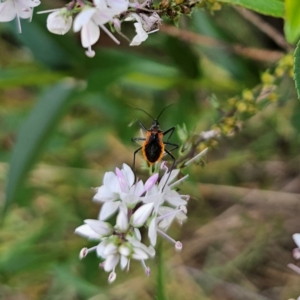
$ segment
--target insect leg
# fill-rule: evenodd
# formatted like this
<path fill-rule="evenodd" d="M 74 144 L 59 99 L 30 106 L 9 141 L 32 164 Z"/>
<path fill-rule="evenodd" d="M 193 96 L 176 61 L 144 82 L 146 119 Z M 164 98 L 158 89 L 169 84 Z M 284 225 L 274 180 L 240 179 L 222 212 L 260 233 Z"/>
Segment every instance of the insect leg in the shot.
<path fill-rule="evenodd" d="M 143 148 L 141 147 L 137 149 L 134 153 L 133 166 L 133 170 L 135 174 L 135 160 L 136 154 Z"/>
<path fill-rule="evenodd" d="M 170 152 L 178 148 L 180 146 L 177 144 L 166 142 L 164 142 L 165 145 L 169 145 L 174 147 L 173 148 L 168 150 Z"/>
<path fill-rule="evenodd" d="M 139 141 L 144 141 L 147 139 L 143 138 L 132 138 L 131 140 L 136 143 Z"/>
<path fill-rule="evenodd" d="M 133 170 L 135 174 L 135 160 L 136 154 L 143 148 L 141 147 L 137 149 L 134 153 L 133 166 Z M 132 138 L 131 140 L 136 143 L 139 141 L 143 141 L 147 140 L 144 138 L 139 137 L 135 138 Z M 143 124 L 138 120 L 137 120 L 139 124 L 143 129 L 147 130 Z"/>
<path fill-rule="evenodd" d="M 176 161 L 174 156 L 167 150 L 165 148 L 165 152 L 171 157 L 173 161 L 168 177 L 162 189 L 162 191 L 163 191 L 170 177 L 172 171 L 175 165 L 175 161 Z M 175 144 L 173 144 L 174 145 L 175 147 Z M 178 148 L 178 145 L 176 145 L 177 146 Z"/>
<path fill-rule="evenodd" d="M 175 127 L 171 127 L 173 128 L 170 128 L 162 133 L 164 134 L 162 135 L 166 135 L 169 134 L 168 138 L 166 143 L 168 143 L 168 142 L 170 139 L 172 135 L 175 130 Z"/>

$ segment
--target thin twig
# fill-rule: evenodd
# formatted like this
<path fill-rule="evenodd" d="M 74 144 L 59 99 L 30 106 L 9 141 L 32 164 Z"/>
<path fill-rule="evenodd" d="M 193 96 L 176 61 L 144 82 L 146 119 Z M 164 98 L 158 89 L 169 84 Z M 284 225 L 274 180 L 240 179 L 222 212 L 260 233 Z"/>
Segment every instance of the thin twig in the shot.
<path fill-rule="evenodd" d="M 247 20 L 249 21 L 261 31 L 264 33 L 274 41 L 277 45 L 286 50 L 290 50 L 293 49 L 289 46 L 284 37 L 280 32 L 268 23 L 263 20 L 260 16 L 250 11 L 240 7 L 234 6 L 234 9 L 240 14 Z"/>
<path fill-rule="evenodd" d="M 160 29 L 160 31 L 172 36 L 176 37 L 184 41 L 204 46 L 224 48 L 234 53 L 254 60 L 266 62 L 275 62 L 281 58 L 285 52 L 262 49 L 247 47 L 237 44 L 230 44 L 223 41 L 220 41 L 210 37 L 202 35 L 183 29 L 178 28 L 174 26 L 164 24 Z"/>

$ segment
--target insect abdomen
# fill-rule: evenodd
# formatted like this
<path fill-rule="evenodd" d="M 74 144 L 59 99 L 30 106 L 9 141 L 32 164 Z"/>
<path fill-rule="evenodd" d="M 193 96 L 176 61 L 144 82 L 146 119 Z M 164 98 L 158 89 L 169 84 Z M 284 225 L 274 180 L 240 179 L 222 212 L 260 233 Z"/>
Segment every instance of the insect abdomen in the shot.
<path fill-rule="evenodd" d="M 143 154 L 145 159 L 151 164 L 155 163 L 155 162 L 160 160 L 163 156 L 164 152 L 164 145 L 162 141 L 162 133 L 157 133 L 149 135 L 143 146 Z"/>

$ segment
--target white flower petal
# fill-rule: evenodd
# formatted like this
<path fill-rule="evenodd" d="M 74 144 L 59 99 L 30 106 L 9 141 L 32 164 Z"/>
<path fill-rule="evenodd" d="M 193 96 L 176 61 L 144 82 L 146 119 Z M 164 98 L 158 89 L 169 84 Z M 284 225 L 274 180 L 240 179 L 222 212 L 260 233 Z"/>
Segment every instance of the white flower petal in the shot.
<path fill-rule="evenodd" d="M 90 7 L 80 12 L 76 17 L 74 21 L 73 28 L 74 32 L 76 32 L 80 31 L 83 27 L 84 26 L 89 23 L 92 17 L 96 11 L 96 8 L 92 8 Z"/>
<path fill-rule="evenodd" d="M 187 217 L 183 211 L 179 209 L 176 209 L 165 206 L 160 206 L 158 210 L 158 212 L 161 217 L 159 217 L 159 219 L 163 218 L 161 222 L 159 223 L 159 227 L 164 229 L 165 230 L 173 221 L 175 218 L 181 225 L 187 218 Z"/>
<path fill-rule="evenodd" d="M 131 194 L 121 193 L 120 196 L 121 200 L 130 208 L 134 208 L 139 201 L 140 199 L 137 195 Z"/>
<path fill-rule="evenodd" d="M 133 258 L 137 260 L 145 260 L 149 258 L 146 252 L 144 251 L 140 248 L 134 248 L 134 253 L 132 254 L 132 258 Z"/>
<path fill-rule="evenodd" d="M 31 7 L 24 7 L 20 5 L 18 7 L 18 13 L 20 18 L 27 19 L 31 18 L 32 16 L 33 11 Z"/>
<path fill-rule="evenodd" d="M 121 270 L 124 270 L 128 263 L 129 259 L 125 256 L 121 255 L 120 264 Z"/>
<path fill-rule="evenodd" d="M 115 254 L 113 255 L 109 255 L 106 259 L 104 263 L 104 270 L 107 272 L 111 271 L 115 268 L 119 261 L 120 257 L 120 255 L 119 254 Z"/>
<path fill-rule="evenodd" d="M 106 202 L 102 205 L 99 216 L 99 220 L 103 221 L 107 219 L 113 215 L 116 212 L 120 205 L 120 202 Z"/>
<path fill-rule="evenodd" d="M 293 237 L 294 241 L 299 248 L 300 248 L 300 234 L 299 233 L 295 233 L 294 235 L 293 233 Z"/>
<path fill-rule="evenodd" d="M 2 3 L 0 3 L 0 22 L 8 22 L 12 20 L 16 17 L 17 11 L 16 13 L 16 9 L 12 0 L 7 0 L 6 2 Z"/>
<path fill-rule="evenodd" d="M 39 5 L 40 5 L 41 2 L 38 0 L 21 0 L 23 1 L 18 1 L 21 2 L 24 6 L 31 7 L 35 7 Z"/>
<path fill-rule="evenodd" d="M 95 231 L 90 228 L 90 226 L 85 224 L 80 226 L 75 229 L 75 233 L 82 236 L 87 238 L 91 240 L 100 240 L 100 238 L 99 234 L 95 232 Z"/>
<path fill-rule="evenodd" d="M 147 33 L 143 28 L 141 23 L 134 23 L 134 24 L 136 31 L 137 35 L 135 36 L 130 44 L 130 46 L 137 46 L 139 45 L 148 38 L 148 34 Z"/>
<path fill-rule="evenodd" d="M 148 255 L 153 258 L 155 255 L 155 250 L 152 246 L 146 247 L 145 245 L 146 250 L 145 250 Z"/>
<path fill-rule="evenodd" d="M 100 221 L 98 220 L 86 219 L 88 220 L 84 220 L 85 223 L 90 226 L 90 228 L 101 236 L 106 236 L 111 234 L 113 230 L 111 225 L 109 223 Z"/>
<path fill-rule="evenodd" d="M 128 209 L 125 203 L 121 202 L 120 203 L 119 209 L 123 211 L 127 216 L 128 214 Z"/>
<path fill-rule="evenodd" d="M 144 192 L 145 191 L 143 182 L 140 180 L 139 182 L 135 184 L 132 188 L 133 188 L 133 193 L 138 196 L 140 197 Z"/>
<path fill-rule="evenodd" d="M 159 228 L 166 230 L 171 224 L 176 216 L 176 209 L 171 208 L 166 206 L 160 206 L 158 210 L 159 216 L 160 214 L 163 218 L 164 215 L 170 214 L 170 215 L 166 217 L 159 222 Z"/>
<path fill-rule="evenodd" d="M 153 218 L 153 219 L 150 224 L 149 227 L 148 234 L 150 241 L 151 245 L 154 246 L 156 245 L 157 237 L 157 227 L 156 218 Z"/>
<path fill-rule="evenodd" d="M 128 10 L 128 6 L 129 2 L 128 0 L 108 0 L 108 5 L 117 13 L 115 13 L 116 15 Z"/>
<path fill-rule="evenodd" d="M 148 195 L 144 197 L 141 197 L 141 200 L 145 203 L 149 203 L 154 202 L 152 203 L 156 202 L 160 202 L 159 200 L 163 199 L 162 196 L 162 194 L 155 194 L 153 195 Z"/>
<path fill-rule="evenodd" d="M 179 169 L 176 169 L 171 171 L 171 175 L 170 172 L 165 173 L 160 181 L 159 185 L 159 189 L 163 188 L 164 187 L 167 180 L 168 180 L 167 185 L 169 185 L 178 175 L 180 171 Z"/>
<path fill-rule="evenodd" d="M 111 192 L 115 193 L 119 193 L 121 191 L 120 188 L 118 179 L 115 173 L 113 172 L 106 172 L 104 176 L 103 183 L 103 185 L 107 187 Z"/>
<path fill-rule="evenodd" d="M 105 9 L 107 8 L 107 4 L 105 0 L 93 0 L 94 5 L 96 6 L 98 10 Z"/>
<path fill-rule="evenodd" d="M 81 43 L 84 48 L 88 48 L 93 45 L 97 42 L 100 36 L 100 28 L 92 21 L 90 21 L 82 27 L 81 34 Z"/>
<path fill-rule="evenodd" d="M 173 190 L 170 190 L 169 192 L 165 194 L 164 199 L 172 205 L 176 207 L 181 206 L 185 206 L 187 203 L 187 201 L 181 198 L 179 193 Z"/>
<path fill-rule="evenodd" d="M 123 164 L 123 166 L 122 173 L 123 173 L 125 178 L 126 178 L 128 185 L 128 187 L 131 187 L 132 186 L 134 182 L 135 176 L 132 170 L 127 164 Z"/>
<path fill-rule="evenodd" d="M 105 258 L 104 252 L 105 248 L 108 243 L 108 241 L 107 240 L 103 240 L 97 247 L 96 252 L 97 250 L 97 255 L 100 257 Z"/>
<path fill-rule="evenodd" d="M 182 212 L 184 211 L 179 211 L 176 215 L 176 219 L 181 223 L 185 221 L 187 218 L 187 217 L 185 213 Z"/>
<path fill-rule="evenodd" d="M 134 228 L 134 230 L 135 238 L 139 241 L 141 241 L 141 234 L 139 229 L 138 228 Z"/>
<path fill-rule="evenodd" d="M 155 249 L 151 246 L 148 247 L 144 245 L 144 244 L 132 237 L 129 236 L 127 237 L 126 238 L 134 248 L 140 248 L 147 253 L 150 257 L 154 257 L 155 255 Z"/>
<path fill-rule="evenodd" d="M 169 227 L 171 224 L 173 220 L 173 218 L 169 218 L 171 217 L 167 218 L 166 218 L 160 221 L 158 225 L 158 226 L 161 230 L 166 231 Z"/>
<path fill-rule="evenodd" d="M 110 8 L 105 8 L 103 9 L 98 9 L 93 17 L 94 22 L 99 25 L 103 25 L 112 20 L 115 15 L 117 15 L 117 13 Z"/>
<path fill-rule="evenodd" d="M 102 185 L 102 186 L 98 188 L 97 192 L 93 198 L 94 201 L 99 202 L 113 201 L 118 199 L 119 198 L 117 194 L 114 193 L 104 185 Z"/>
<path fill-rule="evenodd" d="M 120 246 L 118 250 L 121 255 L 124 256 L 129 256 L 131 252 L 131 249 L 127 246 L 123 244 L 123 245 Z"/>
<path fill-rule="evenodd" d="M 106 257 L 110 255 L 116 254 L 118 252 L 118 248 L 115 244 L 111 243 L 108 243 L 105 247 L 104 252 L 103 250 L 103 255 Z"/>
<path fill-rule="evenodd" d="M 138 208 L 132 216 L 131 223 L 134 227 L 140 227 L 144 225 L 144 224 L 147 220 L 152 212 L 154 205 L 153 201 L 152 203 L 149 203 L 145 204 Z"/>

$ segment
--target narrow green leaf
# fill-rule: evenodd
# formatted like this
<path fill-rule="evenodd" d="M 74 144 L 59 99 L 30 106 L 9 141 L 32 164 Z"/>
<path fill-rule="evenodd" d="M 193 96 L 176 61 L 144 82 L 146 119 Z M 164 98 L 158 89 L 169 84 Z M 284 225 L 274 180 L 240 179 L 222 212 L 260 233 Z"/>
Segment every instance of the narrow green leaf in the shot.
<path fill-rule="evenodd" d="M 295 43 L 298 39 L 300 35 L 300 20 L 299 15 L 300 17 L 300 5 L 299 0 L 285 0 L 285 21 L 284 30 L 286 38 L 289 43 Z"/>
<path fill-rule="evenodd" d="M 74 85 L 69 83 L 63 82 L 47 90 L 38 102 L 28 118 L 24 123 L 19 132 L 16 144 L 14 148 L 11 160 L 6 190 L 6 201 L 4 206 L 3 215 L 4 215 L 9 207 L 16 199 L 17 193 L 23 180 L 31 167 L 37 159 L 45 143 L 49 137 L 52 130 L 62 115 L 71 97 L 69 97 L 74 88 Z"/>
<path fill-rule="evenodd" d="M 234 5 L 238 5 L 253 10 L 262 14 L 268 15 L 276 17 L 283 17 L 284 15 L 284 4 L 282 1 L 278 0 L 219 0 L 220 2 L 227 3 Z"/>
<path fill-rule="evenodd" d="M 27 66 L 25 67 L 21 67 L 6 69 L 0 69 L 0 89 L 7 89 L 12 87 L 29 86 L 36 86 L 48 84 L 55 82 L 62 78 L 63 74 L 56 72 L 51 72 L 45 69 L 34 66 Z"/>
<path fill-rule="evenodd" d="M 294 76 L 295 84 L 299 100 L 300 98 L 300 41 L 299 41 L 296 48 L 294 55 Z"/>
<path fill-rule="evenodd" d="M 104 294 L 104 291 L 98 286 L 96 286 L 82 278 L 73 274 L 72 268 L 65 264 L 64 265 L 60 264 L 54 266 L 55 278 L 59 285 L 61 285 L 61 288 L 69 286 L 72 286 L 78 293 L 82 298 L 86 299 L 98 294 L 99 295 Z"/>

